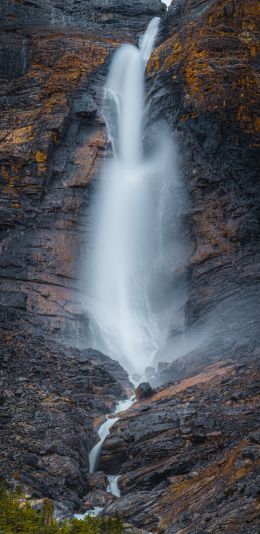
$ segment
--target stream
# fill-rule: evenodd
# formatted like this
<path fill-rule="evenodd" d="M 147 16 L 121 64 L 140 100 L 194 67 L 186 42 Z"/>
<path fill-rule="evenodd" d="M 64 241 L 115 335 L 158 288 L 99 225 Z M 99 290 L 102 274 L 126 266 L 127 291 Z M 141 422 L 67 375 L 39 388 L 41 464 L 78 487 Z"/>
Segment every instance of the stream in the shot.
<path fill-rule="evenodd" d="M 98 461 L 102 448 L 102 446 L 107 436 L 109 435 L 111 427 L 120 419 L 117 415 L 121 412 L 124 412 L 128 410 L 136 400 L 134 393 L 129 399 L 122 400 L 117 403 L 115 410 L 113 414 L 107 414 L 105 422 L 99 427 L 98 434 L 100 439 L 96 445 L 92 448 L 89 454 L 89 472 L 94 473 L 98 465 Z M 110 493 L 116 497 L 120 497 L 119 481 L 120 477 L 119 475 L 107 475 L 108 483 L 106 490 L 109 494 Z M 88 516 L 94 517 L 98 516 L 103 509 L 103 507 L 95 507 L 82 514 L 76 514 L 73 516 L 77 519 L 81 520 Z"/>

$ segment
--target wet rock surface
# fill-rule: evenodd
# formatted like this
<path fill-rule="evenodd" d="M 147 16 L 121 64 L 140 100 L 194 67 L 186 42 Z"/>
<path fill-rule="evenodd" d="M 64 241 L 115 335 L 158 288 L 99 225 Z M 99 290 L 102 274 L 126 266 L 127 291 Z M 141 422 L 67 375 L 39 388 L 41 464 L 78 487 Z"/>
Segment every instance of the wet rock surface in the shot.
<path fill-rule="evenodd" d="M 92 489 L 88 472 L 88 453 L 98 439 L 95 427 L 114 407 L 118 399 L 125 397 L 129 387 L 127 375 L 120 365 L 97 351 L 89 349 L 82 351 L 65 347 L 53 342 L 21 332 L 1 332 L 0 391 L 0 453 L 1 475 L 11 482 L 21 484 L 35 497 L 48 497 L 57 502 L 62 502 L 68 511 L 81 506 L 81 499 Z"/>
<path fill-rule="evenodd" d="M 120 486 L 122 497 L 106 507 L 104 513 L 120 513 L 127 520 L 138 526 L 153 532 L 168 533 L 183 532 L 189 534 L 197 532 L 213 533 L 224 532 L 256 533 L 258 528 L 258 496 L 260 446 L 257 430 L 259 426 L 259 360 L 252 358 L 251 362 L 245 357 L 242 361 L 224 360 L 205 368 L 202 372 L 156 391 L 151 398 L 138 402 L 112 427 L 110 436 L 106 439 L 101 453 L 100 468 L 109 473 L 117 467 L 117 472 L 120 476 Z"/>

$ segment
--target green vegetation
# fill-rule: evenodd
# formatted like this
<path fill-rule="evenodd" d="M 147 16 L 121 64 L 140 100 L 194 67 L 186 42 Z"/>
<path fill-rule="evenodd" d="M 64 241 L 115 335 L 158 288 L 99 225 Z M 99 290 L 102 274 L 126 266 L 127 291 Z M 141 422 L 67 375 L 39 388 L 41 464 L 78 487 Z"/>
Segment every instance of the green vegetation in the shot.
<path fill-rule="evenodd" d="M 87 517 L 82 521 L 74 519 L 60 523 L 53 519 L 53 508 L 52 501 L 45 499 L 41 511 L 34 510 L 22 495 L 18 491 L 12 492 L 5 487 L 0 490 L 0 534 L 123 534 L 123 529 L 121 520 L 117 518 L 97 518 Z"/>

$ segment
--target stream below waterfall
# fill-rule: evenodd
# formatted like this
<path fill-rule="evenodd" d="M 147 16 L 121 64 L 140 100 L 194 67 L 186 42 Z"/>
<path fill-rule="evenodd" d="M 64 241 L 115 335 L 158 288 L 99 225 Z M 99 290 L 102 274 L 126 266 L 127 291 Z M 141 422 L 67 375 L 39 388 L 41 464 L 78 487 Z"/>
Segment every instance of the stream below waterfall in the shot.
<path fill-rule="evenodd" d="M 128 399 L 122 400 L 117 403 L 114 413 L 106 415 L 106 419 L 104 423 L 99 427 L 98 434 L 100 439 L 96 445 L 92 448 L 89 454 L 89 472 L 94 473 L 98 465 L 99 458 L 102 448 L 102 446 L 107 436 L 109 435 L 111 427 L 119 420 L 118 414 L 127 411 L 132 405 L 136 399 L 134 394 Z M 106 491 L 110 493 L 116 497 L 120 497 L 120 493 L 119 484 L 120 475 L 107 475 L 108 483 Z M 89 510 L 83 514 L 75 514 L 74 517 L 81 520 L 88 516 L 96 517 L 104 508 L 96 506 Z"/>

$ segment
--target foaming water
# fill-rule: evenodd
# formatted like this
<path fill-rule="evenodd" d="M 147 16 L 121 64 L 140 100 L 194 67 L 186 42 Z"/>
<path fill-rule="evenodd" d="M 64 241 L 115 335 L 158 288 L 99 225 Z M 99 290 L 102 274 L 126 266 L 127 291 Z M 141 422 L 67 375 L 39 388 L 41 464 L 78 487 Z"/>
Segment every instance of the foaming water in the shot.
<path fill-rule="evenodd" d="M 95 471 L 98 459 L 99 458 L 103 443 L 104 443 L 105 439 L 109 434 L 110 429 L 113 425 L 114 423 L 118 421 L 118 417 L 113 417 L 115 418 L 107 418 L 107 419 L 100 427 L 98 431 L 98 433 L 100 440 L 91 450 L 89 456 L 89 472 L 92 473 Z"/>
<path fill-rule="evenodd" d="M 107 416 L 106 421 L 99 427 L 98 434 L 100 439 L 98 443 L 92 448 L 89 454 L 89 472 L 93 474 L 96 469 L 102 446 L 106 438 L 109 434 L 111 428 L 119 419 L 119 417 L 111 417 Z M 118 402 L 115 409 L 114 415 L 115 415 L 130 408 L 134 401 L 135 397 L 131 396 L 129 399 L 123 400 Z"/>
<path fill-rule="evenodd" d="M 149 151 L 144 141 L 145 135 L 144 75 L 146 64 L 151 54 L 159 27 L 159 18 L 154 18 L 150 23 L 144 36 L 140 39 L 139 48 L 132 45 L 124 45 L 115 52 L 104 90 L 103 110 L 113 151 L 113 159 L 106 163 L 99 185 L 91 216 L 91 243 L 87 265 L 87 290 L 85 305 L 88 311 L 92 336 L 91 344 L 122 362 L 128 370 L 141 372 L 150 362 L 154 353 L 164 345 L 170 334 L 174 320 L 178 329 L 182 321 L 178 293 L 173 296 L 177 273 L 182 270 L 184 253 L 179 234 L 178 220 L 180 211 L 180 185 L 175 166 L 175 157 L 173 143 L 167 132 L 158 130 Z"/>

